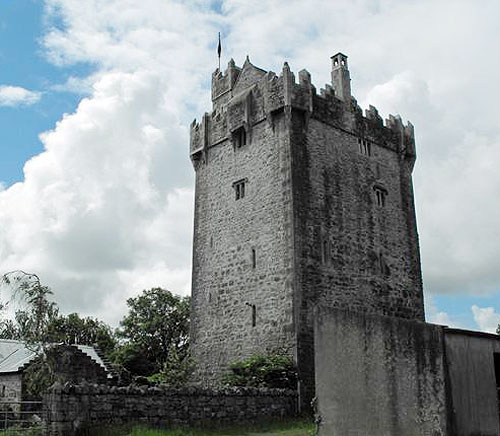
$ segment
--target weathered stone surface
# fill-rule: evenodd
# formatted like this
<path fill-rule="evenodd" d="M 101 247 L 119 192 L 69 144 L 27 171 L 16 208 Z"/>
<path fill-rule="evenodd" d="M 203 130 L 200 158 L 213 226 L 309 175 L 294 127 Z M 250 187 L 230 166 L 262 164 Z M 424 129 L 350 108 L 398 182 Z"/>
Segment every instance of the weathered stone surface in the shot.
<path fill-rule="evenodd" d="M 143 389 L 118 389 L 105 385 L 87 385 L 88 396 L 83 394 L 84 389 L 74 386 L 70 389 L 62 390 L 58 387 L 49 390 L 44 399 L 45 406 L 48 411 L 50 434 L 64 436 L 74 435 L 76 431 L 86 431 L 92 434 L 92 429 L 105 425 L 139 421 L 155 424 L 182 426 L 183 425 L 198 425 L 209 426 L 232 423 L 250 422 L 258 419 L 292 417 L 297 413 L 297 392 L 277 389 L 239 388 L 218 390 L 193 388 L 177 389 L 158 387 Z"/>
<path fill-rule="evenodd" d="M 22 400 L 23 382 L 22 373 L 12 373 L 10 374 L 2 374 L 0 377 L 0 401 L 4 402 L 14 402 Z"/>
<path fill-rule="evenodd" d="M 196 173 L 196 185 L 193 259 L 192 346 L 199 382 L 217 384 L 229 361 L 280 347 L 298 360 L 301 392 L 306 400 L 312 398 L 314 381 L 312 310 L 319 303 L 360 312 L 420 320 L 424 319 L 419 252 L 411 178 L 415 157 L 413 126 L 403 125 L 399 117 L 390 116 L 384 125 L 375 108 L 370 107 L 365 118 L 350 92 L 346 63 L 337 81 L 318 95 L 306 70 L 299 72 L 299 84 L 285 62 L 281 76 L 260 70 L 247 61 L 241 70 L 231 62 L 225 73 L 214 72 L 212 83 L 213 111 L 204 115 L 201 123 L 193 122 L 191 129 L 191 157 Z M 245 182 L 245 197 L 236 200 L 234 182 Z M 238 139 L 242 128 L 246 133 L 246 144 L 239 146 Z"/>

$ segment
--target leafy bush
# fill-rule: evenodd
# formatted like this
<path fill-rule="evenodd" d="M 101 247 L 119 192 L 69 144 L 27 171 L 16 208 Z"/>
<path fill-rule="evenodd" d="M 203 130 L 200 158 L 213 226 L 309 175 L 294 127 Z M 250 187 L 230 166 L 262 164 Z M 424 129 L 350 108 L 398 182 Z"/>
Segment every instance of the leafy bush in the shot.
<path fill-rule="evenodd" d="M 147 378 L 149 382 L 165 384 L 174 387 L 184 387 L 189 381 L 194 368 L 194 365 L 188 353 L 181 357 L 175 348 L 172 348 L 169 353 L 167 358 L 160 372 L 152 375 Z"/>
<path fill-rule="evenodd" d="M 265 355 L 255 355 L 247 359 L 230 363 L 229 368 L 230 372 L 223 376 L 223 383 L 228 386 L 266 387 L 273 388 L 279 388 L 296 389 L 297 385 L 297 371 L 292 358 L 288 355 L 277 353 Z"/>

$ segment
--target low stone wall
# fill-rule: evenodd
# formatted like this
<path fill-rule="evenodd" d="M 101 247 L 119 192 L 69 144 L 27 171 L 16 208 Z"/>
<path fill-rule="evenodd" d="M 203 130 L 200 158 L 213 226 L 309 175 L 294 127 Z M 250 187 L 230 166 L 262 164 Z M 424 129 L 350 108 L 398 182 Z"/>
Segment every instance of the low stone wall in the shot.
<path fill-rule="evenodd" d="M 44 397 L 44 402 L 48 414 L 50 434 L 59 436 L 92 434 L 92 428 L 131 422 L 142 422 L 154 425 L 162 425 L 183 426 L 187 425 L 210 426 L 262 419 L 290 417 L 297 413 L 297 394 L 293 391 L 278 389 L 246 388 L 209 389 L 195 388 L 138 387 L 134 386 L 123 387 L 83 384 L 66 386 L 54 385 Z"/>

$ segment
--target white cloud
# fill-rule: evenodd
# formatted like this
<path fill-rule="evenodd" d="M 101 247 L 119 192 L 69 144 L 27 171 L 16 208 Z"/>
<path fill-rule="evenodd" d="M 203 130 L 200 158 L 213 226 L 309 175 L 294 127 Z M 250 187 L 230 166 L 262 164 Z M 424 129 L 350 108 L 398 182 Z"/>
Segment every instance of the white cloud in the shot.
<path fill-rule="evenodd" d="M 450 2 L 429 0 L 418 2 L 397 0 L 346 2 L 281 0 L 258 2 L 247 0 L 224 0 L 219 15 L 200 1 L 136 0 L 45 0 L 48 18 L 57 17 L 42 39 L 45 54 L 52 63 L 69 66 L 84 62 L 96 66 L 90 77 L 69 78 L 63 87 L 87 94 L 73 114 L 65 115 L 52 131 L 40 135 L 46 150 L 25 164 L 25 180 L 0 192 L 0 271 L 20 267 L 38 272 L 53 289 L 65 310 L 78 310 L 115 321 L 122 315 L 124 299 L 146 287 L 160 285 L 185 294 L 189 291 L 193 170 L 188 159 L 188 123 L 210 109 L 210 78 L 217 61 L 215 48 L 217 32 L 222 29 L 223 63 L 233 56 L 240 65 L 247 52 L 256 65 L 277 71 L 287 59 L 295 72 L 307 67 L 318 89 L 330 80 L 329 56 L 340 50 L 349 56 L 353 93 L 364 106 L 375 104 L 383 114 L 398 113 L 416 125 L 418 159 L 414 175 L 425 284 L 431 292 L 492 292 L 500 286 L 497 220 L 500 179 L 493 163 L 500 161 L 500 136 L 495 95 L 500 95 L 500 85 L 495 75 L 500 68 L 497 52 L 498 28 L 495 18 L 500 14 L 500 2 L 486 0 L 480 8 L 467 1 Z M 454 317 L 436 309 L 428 318 L 451 325 Z"/>
<path fill-rule="evenodd" d="M 496 333 L 496 329 L 500 323 L 500 314 L 496 313 L 494 308 L 492 307 L 481 308 L 474 304 L 471 308 L 473 315 L 475 321 L 480 330 L 492 333 Z"/>
<path fill-rule="evenodd" d="M 366 97 L 366 104 L 371 101 L 384 113 L 414 113 L 416 126 L 418 158 L 414 176 L 425 286 L 434 292 L 464 292 L 484 294 L 500 290 L 500 253 L 498 246 L 497 218 L 500 212 L 499 204 L 491 200 L 500 194 L 500 175 L 494 163 L 500 161 L 500 132 L 486 133 L 468 124 L 464 124 L 434 99 L 426 82 L 413 73 L 405 72 L 396 75 L 387 82 L 373 87 Z"/>
<path fill-rule="evenodd" d="M 47 20 L 56 17 L 55 23 L 65 23 L 63 28 L 50 27 L 43 40 L 47 57 L 55 63 L 69 65 L 80 62 L 89 62 L 96 66 L 90 77 L 70 78 L 55 90 L 71 90 L 87 94 L 73 114 L 66 114 L 52 130 L 40 135 L 45 151 L 27 162 L 24 169 L 25 180 L 0 192 L 0 271 L 21 268 L 38 273 L 44 282 L 52 287 L 63 310 L 95 315 L 115 324 L 124 313 L 126 298 L 152 286 L 161 286 L 186 295 L 190 289 L 191 241 L 194 173 L 188 155 L 188 126 L 194 114 L 200 115 L 209 105 L 208 81 L 211 73 L 203 68 L 214 56 L 208 54 L 209 35 L 216 34 L 213 11 L 194 5 L 182 5 L 175 1 L 148 0 L 139 4 L 134 1 L 89 2 L 46 0 Z"/>
<path fill-rule="evenodd" d="M 16 86 L 0 85 L 0 106 L 7 106 L 12 107 L 26 105 L 31 105 L 36 103 L 40 100 L 41 96 L 40 92 L 33 91 L 20 87 Z"/>
<path fill-rule="evenodd" d="M 432 293 L 455 293 L 484 294 L 500 292 L 500 235 L 497 224 L 500 213 L 500 203 L 493 200 L 500 196 L 500 175 L 494 162 L 500 162 L 500 134 L 496 96 L 500 95 L 500 85 L 495 76 L 500 67 L 500 57 L 495 55 L 499 31 L 494 16 L 500 13 L 500 3 L 490 0 L 478 8 L 465 1 L 456 1 L 452 10 L 446 1 L 425 1 L 417 2 L 396 0 L 348 2 L 312 0 L 307 3 L 307 18 L 304 14 L 304 3 L 297 1 L 258 3 L 241 0 L 229 0 L 222 3 L 231 30 L 226 44 L 231 55 L 249 53 L 256 63 L 279 70 L 285 58 L 296 72 L 305 66 L 310 71 L 317 88 L 329 81 L 328 57 L 338 51 L 349 54 L 353 93 L 365 108 L 370 104 L 376 105 L 383 116 L 398 113 L 415 124 L 418 156 L 414 176 L 414 182 L 425 288 Z M 421 32 L 423 22 L 427 31 Z"/>
<path fill-rule="evenodd" d="M 456 320 L 454 316 L 452 316 L 446 311 L 439 310 L 432 295 L 428 294 L 425 298 L 425 307 L 426 321 L 430 323 L 442 325 L 455 328 L 463 328 L 460 322 Z"/>
<path fill-rule="evenodd" d="M 1 270 L 21 268 L 36 272 L 53 286 L 57 298 L 65 310 L 82 310 L 100 315 L 115 322 L 118 315 L 113 309 L 131 293 L 138 293 L 142 286 L 161 285 L 185 294 L 189 291 L 189 279 L 192 191 L 175 184 L 190 185 L 190 177 L 173 180 L 167 174 L 173 172 L 164 163 L 190 171 L 187 155 L 187 129 L 179 123 L 176 113 L 172 111 L 162 91 L 166 85 L 156 73 L 138 71 L 134 73 L 107 73 L 97 82 L 90 98 L 82 100 L 75 113 L 64 117 L 53 130 L 40 136 L 46 150 L 25 164 L 25 180 L 0 193 L 0 247 Z M 183 271 L 183 279 L 179 278 L 179 271 Z"/>
<path fill-rule="evenodd" d="M 452 322 L 448 313 L 443 311 L 435 311 L 429 310 L 431 311 L 426 311 L 426 316 L 427 322 L 435 324 L 443 325 L 452 327 L 454 326 Z"/>
<path fill-rule="evenodd" d="M 99 73 L 83 77 L 71 76 L 67 78 L 66 82 L 52 85 L 50 89 L 57 92 L 71 92 L 79 95 L 86 96 L 91 95 L 93 90 L 93 85 L 98 81 L 100 77 Z"/>

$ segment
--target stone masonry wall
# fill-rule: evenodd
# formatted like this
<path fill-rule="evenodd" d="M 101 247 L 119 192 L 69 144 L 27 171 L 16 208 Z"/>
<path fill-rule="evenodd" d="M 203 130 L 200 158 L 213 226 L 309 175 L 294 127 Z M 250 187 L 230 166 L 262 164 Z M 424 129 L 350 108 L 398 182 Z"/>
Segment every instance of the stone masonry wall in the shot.
<path fill-rule="evenodd" d="M 347 122 L 338 119 L 348 117 L 350 111 L 331 112 L 332 120 L 325 123 L 324 112 L 312 113 L 308 119 L 299 111 L 294 111 L 292 127 L 293 182 L 295 267 L 295 284 L 300 293 L 297 304 L 298 318 L 298 358 L 301 377 L 306 387 L 312 387 L 314 378 L 313 343 L 311 315 L 315 305 L 320 304 L 363 313 L 373 313 L 401 318 L 423 320 L 424 316 L 418 240 L 411 183 L 411 172 L 414 156 L 407 158 L 399 151 L 402 146 L 400 138 L 380 137 L 364 130 L 364 119 Z M 377 205 L 376 192 L 377 187 L 385 191 L 385 205 Z M 349 129 L 338 127 L 339 123 L 349 124 Z"/>
<path fill-rule="evenodd" d="M 228 139 L 209 149 L 206 156 L 207 164 L 201 164 L 197 169 L 194 237 L 192 315 L 192 347 L 198 379 L 210 384 L 216 384 L 230 361 L 247 357 L 255 353 L 281 348 L 293 353 L 294 344 L 291 229 L 291 218 L 288 155 L 289 144 L 282 113 L 274 115 L 273 124 L 262 122 L 253 125 L 245 146 L 238 148 Z M 233 183 L 245 179 L 245 196 L 236 201 Z"/>
<path fill-rule="evenodd" d="M 301 287 L 304 297 L 309 301 L 361 312 L 369 312 L 396 317 L 423 320 L 423 303 L 419 261 L 414 249 L 418 244 L 414 222 L 408 216 L 414 217 L 414 209 L 408 209 L 407 196 L 412 194 L 407 187 L 411 180 L 411 172 L 399 153 L 353 131 L 342 130 L 315 119 L 314 115 L 309 121 L 307 131 L 293 142 L 294 158 L 294 179 L 295 243 L 299 260 L 298 273 L 301 277 Z M 378 187 L 386 191 L 385 206 L 377 205 L 375 191 Z M 370 146 L 370 156 L 360 152 L 360 139 L 368 142 Z M 300 125 L 300 114 L 295 123 Z"/>
<path fill-rule="evenodd" d="M 5 374 L 0 374 L 0 402 L 14 402 L 22 400 L 22 392 L 23 388 L 22 373 L 9 373 Z"/>
<path fill-rule="evenodd" d="M 57 375 L 59 381 L 75 383 L 86 382 L 104 384 L 108 382 L 106 370 L 89 356 L 81 351 L 76 346 L 70 345 L 59 345 L 54 351 L 52 356 L 54 367 L 54 371 Z"/>
<path fill-rule="evenodd" d="M 231 61 L 225 73 L 217 71 L 213 78 L 213 110 L 191 126 L 190 154 L 196 173 L 195 215 L 193 256 L 192 347 L 199 379 L 215 385 L 228 362 L 280 346 L 286 348 L 298 363 L 300 390 L 305 405 L 313 396 L 314 360 L 312 318 L 313 307 L 318 303 L 355 311 L 419 320 L 424 318 L 419 252 L 411 178 L 415 157 L 413 125 L 404 126 L 399 117 L 390 116 L 385 125 L 373 106 L 364 115 L 353 97 L 341 102 L 330 85 L 317 94 L 307 70 L 298 73 L 298 82 L 286 62 L 280 76 L 255 67 L 247 60 L 241 70 Z M 245 198 L 236 201 L 233 184 L 240 180 L 245 181 Z M 237 138 L 243 129 L 248 142 L 239 148 Z M 377 190 L 384 193 L 385 205 L 377 205 Z M 252 265 L 253 251 L 256 255 L 256 267 Z"/>
<path fill-rule="evenodd" d="M 156 387 L 113 387 L 92 384 L 72 385 L 68 384 L 64 386 L 54 385 L 43 399 L 48 412 L 50 435 L 59 436 L 92 435 L 94 429 L 109 425 L 140 422 L 153 425 L 174 426 L 218 426 L 226 424 L 238 424 L 263 419 L 281 418 L 295 416 L 297 397 L 295 392 L 276 389 L 236 388 L 220 390 L 212 390 L 191 388 L 175 389 Z"/>

